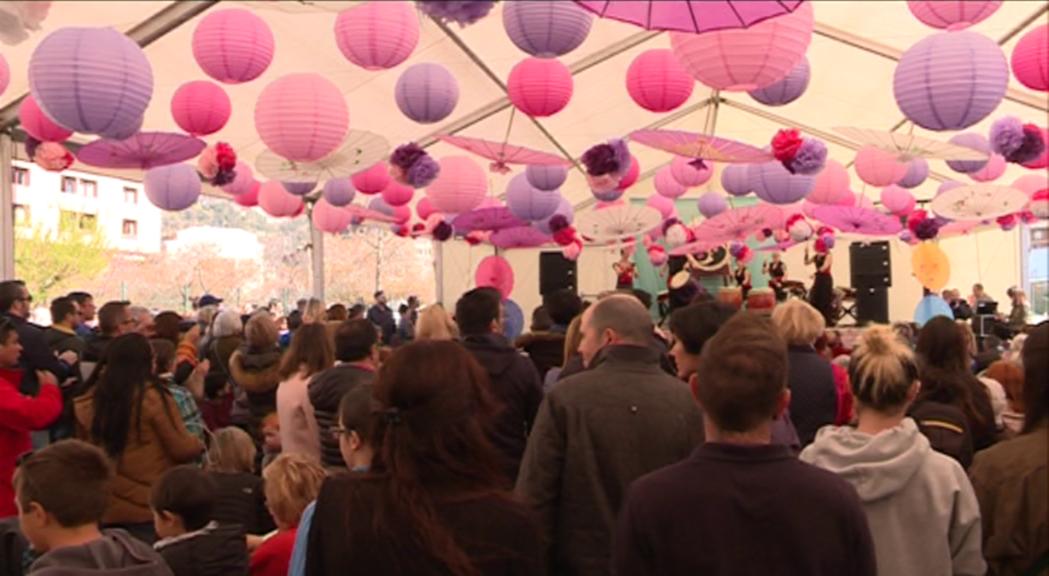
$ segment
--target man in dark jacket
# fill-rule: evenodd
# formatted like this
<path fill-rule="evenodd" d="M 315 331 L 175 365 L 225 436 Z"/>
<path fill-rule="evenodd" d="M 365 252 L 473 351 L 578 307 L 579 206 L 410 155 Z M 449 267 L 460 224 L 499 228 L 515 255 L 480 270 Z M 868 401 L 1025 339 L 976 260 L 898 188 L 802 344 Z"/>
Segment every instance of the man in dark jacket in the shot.
<path fill-rule="evenodd" d="M 345 470 L 346 466 L 339 448 L 339 441 L 331 433 L 332 428 L 336 427 L 339 405 L 344 395 L 360 384 L 370 384 L 374 379 L 379 357 L 378 335 L 375 327 L 369 320 L 357 319 L 344 321 L 337 329 L 335 335 L 335 355 L 337 364 L 313 377 L 308 386 L 308 393 L 319 428 L 322 464 L 329 469 Z"/>
<path fill-rule="evenodd" d="M 810 576 L 873 576 L 877 573 L 873 545 L 862 503 L 852 486 L 834 474 L 799 461 L 787 446 L 770 444 L 772 421 L 789 406 L 791 393 L 786 387 L 788 370 L 787 346 L 767 318 L 744 312 L 731 319 L 705 344 L 691 388 L 704 413 L 706 443 L 699 446 L 687 460 L 648 474 L 633 484 L 619 517 L 614 550 L 613 572 L 633 576 L 681 576 L 699 574 L 804 574 Z"/>
<path fill-rule="evenodd" d="M 87 341 L 83 356 L 85 362 L 97 363 L 101 360 L 109 343 L 119 336 L 130 332 L 134 325 L 134 321 L 129 312 L 130 303 L 125 301 L 112 301 L 104 304 L 98 311 L 99 327 L 98 334 Z"/>
<path fill-rule="evenodd" d="M 14 324 L 23 350 L 19 360 L 19 366 L 25 371 L 20 390 L 25 394 L 36 396 L 39 386 L 36 375 L 37 370 L 51 372 L 59 383 L 64 383 L 72 373 L 73 367 L 77 361 L 77 354 L 73 352 L 66 352 L 56 357 L 52 352 L 45 339 L 43 329 L 28 321 L 32 299 L 23 281 L 18 280 L 0 282 L 0 315 L 6 317 Z"/>
<path fill-rule="evenodd" d="M 497 416 L 490 438 L 506 459 L 506 468 L 510 481 L 516 479 L 521 457 L 524 452 L 528 434 L 543 396 L 541 383 L 535 368 L 527 358 L 516 351 L 502 334 L 501 317 L 501 296 L 494 288 L 477 288 L 464 294 L 456 304 L 455 316 L 462 338 L 462 343 L 486 370 L 494 397 L 504 406 Z"/>
<path fill-rule="evenodd" d="M 384 292 L 380 290 L 374 293 L 375 304 L 368 311 L 366 316 L 368 320 L 380 330 L 382 338 L 382 344 L 388 346 L 392 345 L 397 328 L 393 312 L 388 306 Z"/>
<path fill-rule="evenodd" d="M 71 299 L 67 297 L 60 297 L 53 300 L 50 306 L 52 324 L 44 331 L 46 343 L 54 353 L 59 354 L 71 350 L 79 356 L 83 353 L 85 344 L 82 338 L 77 334 L 76 329 L 79 322 L 79 312 L 77 304 Z"/>
<path fill-rule="evenodd" d="M 650 346 L 654 326 L 648 311 L 633 297 L 616 293 L 597 302 L 583 313 L 580 353 L 588 370 L 561 381 L 545 398 L 539 410 L 526 449 L 516 487 L 517 493 L 537 511 L 544 537 L 550 544 L 551 574 L 601 576 L 609 575 L 613 526 L 629 485 L 642 475 L 685 458 L 701 439 L 701 417 L 686 384 L 660 369 L 659 353 Z"/>

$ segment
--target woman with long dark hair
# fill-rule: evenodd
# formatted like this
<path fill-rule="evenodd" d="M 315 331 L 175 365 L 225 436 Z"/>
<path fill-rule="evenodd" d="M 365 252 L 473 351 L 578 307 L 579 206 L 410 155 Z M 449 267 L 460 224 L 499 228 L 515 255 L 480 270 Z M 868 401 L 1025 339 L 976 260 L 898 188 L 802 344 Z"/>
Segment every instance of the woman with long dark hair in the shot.
<path fill-rule="evenodd" d="M 103 448 L 115 465 L 115 473 L 109 505 L 104 516 L 104 524 L 125 526 L 135 535 L 145 540 L 153 540 L 152 513 L 149 506 L 151 486 L 172 466 L 193 461 L 203 452 L 203 443 L 187 431 L 172 397 L 153 374 L 153 355 L 148 339 L 140 334 L 126 334 L 113 340 L 86 384 L 86 393 L 74 400 L 78 437 Z"/>
<path fill-rule="evenodd" d="M 495 410 L 485 372 L 470 353 L 454 342 L 425 340 L 400 347 L 378 373 L 374 389 L 370 435 L 376 452 L 369 474 L 330 477 L 321 489 L 310 531 L 306 573 L 340 575 L 348 573 L 425 576 L 535 575 L 544 573 L 538 530 L 525 508 L 506 493 L 498 453 L 488 440 L 487 430 Z"/>

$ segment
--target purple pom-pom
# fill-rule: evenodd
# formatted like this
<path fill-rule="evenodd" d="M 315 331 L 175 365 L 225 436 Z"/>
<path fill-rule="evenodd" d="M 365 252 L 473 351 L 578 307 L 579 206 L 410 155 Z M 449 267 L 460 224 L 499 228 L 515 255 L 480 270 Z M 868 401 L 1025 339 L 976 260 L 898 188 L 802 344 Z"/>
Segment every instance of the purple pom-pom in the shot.
<path fill-rule="evenodd" d="M 409 185 L 415 188 L 422 188 L 428 186 L 438 175 L 440 171 L 440 165 L 427 154 L 424 152 L 406 171 L 405 178 Z"/>
<path fill-rule="evenodd" d="M 929 218 L 924 218 L 914 228 L 914 235 L 921 240 L 930 240 L 936 237 L 940 228 L 940 224 L 935 219 Z"/>
<path fill-rule="evenodd" d="M 31 159 L 35 156 L 35 152 L 37 148 L 42 142 L 32 136 L 26 135 L 25 145 L 25 149 L 27 156 Z"/>
<path fill-rule="evenodd" d="M 833 248 L 836 242 L 835 236 L 832 234 L 824 234 L 821 238 L 825 248 L 829 250 Z"/>
<path fill-rule="evenodd" d="M 1027 164 L 1039 158 L 1045 150 L 1047 144 L 1044 140 L 1042 132 L 1038 127 L 1032 124 L 1026 124 L 1023 126 L 1024 138 L 1023 144 L 1011 155 L 1006 157 L 1007 161 L 1020 164 Z"/>
<path fill-rule="evenodd" d="M 398 167 L 406 173 L 418 159 L 428 154 L 423 149 L 412 141 L 410 143 L 402 145 L 395 149 L 393 153 L 390 157 L 390 163 Z"/>
<path fill-rule="evenodd" d="M 615 171 L 615 175 L 620 178 L 626 175 L 630 168 L 631 164 L 631 157 L 627 142 L 623 139 L 613 139 L 607 143 L 612 147 L 617 168 Z"/>
<path fill-rule="evenodd" d="M 453 231 L 452 226 L 445 221 L 441 221 L 433 230 L 433 238 L 438 241 L 443 242 L 451 238 Z"/>
<path fill-rule="evenodd" d="M 210 183 L 214 186 L 223 186 L 232 183 L 236 176 L 236 171 L 232 169 L 226 170 L 219 169 L 215 176 Z"/>
<path fill-rule="evenodd" d="M 806 137 L 793 158 L 785 166 L 791 173 L 806 175 L 813 175 L 818 173 L 824 168 L 828 150 L 822 141 Z"/>
<path fill-rule="evenodd" d="M 552 233 L 556 233 L 568 227 L 570 223 L 565 215 L 561 214 L 556 214 L 548 220 L 547 226 Z"/>
<path fill-rule="evenodd" d="M 732 257 L 738 259 L 741 254 L 742 254 L 745 246 L 742 242 L 735 241 L 730 244 L 729 248 L 729 252 Z"/>
<path fill-rule="evenodd" d="M 599 176 L 616 173 L 619 169 L 619 165 L 616 155 L 616 151 L 610 144 L 604 143 L 593 146 L 585 152 L 581 159 L 587 170 L 587 173 L 592 176 Z"/>
<path fill-rule="evenodd" d="M 494 0 L 416 0 L 419 9 L 426 14 L 443 22 L 456 22 L 461 27 L 474 23 L 483 18 L 491 11 L 495 4 Z"/>
<path fill-rule="evenodd" d="M 1023 123 L 1016 117 L 1008 116 L 997 120 L 992 125 L 990 132 L 990 138 L 992 150 L 1009 160 L 1012 155 L 1024 145 L 1024 134 Z"/>

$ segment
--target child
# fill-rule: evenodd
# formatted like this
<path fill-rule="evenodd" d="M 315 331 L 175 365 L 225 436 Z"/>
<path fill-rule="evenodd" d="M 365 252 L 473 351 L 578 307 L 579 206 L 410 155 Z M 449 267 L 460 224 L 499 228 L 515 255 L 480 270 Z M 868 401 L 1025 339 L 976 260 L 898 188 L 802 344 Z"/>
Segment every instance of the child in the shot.
<path fill-rule="evenodd" d="M 99 524 L 109 502 L 109 486 L 112 473 L 107 456 L 96 447 L 78 440 L 62 440 L 31 455 L 20 464 L 14 479 L 20 528 L 34 550 L 43 554 L 29 567 L 29 576 L 69 576 L 81 574 L 117 573 L 123 576 L 173 576 L 159 554 L 121 529 L 101 532 Z"/>
<path fill-rule="evenodd" d="M 212 519 L 217 487 L 213 479 L 205 472 L 194 466 L 183 465 L 168 470 L 153 487 L 150 498 L 150 505 L 153 511 L 155 532 L 162 539 L 153 546 L 163 557 L 175 576 L 220 576 L 245 574 L 248 567 L 248 559 L 242 527 L 238 525 L 220 524 Z"/>
<path fill-rule="evenodd" d="M 273 411 L 266 414 L 262 420 L 261 425 L 261 430 L 263 442 L 261 463 L 258 469 L 265 469 L 282 451 L 280 432 L 279 418 L 277 412 Z"/>
<path fill-rule="evenodd" d="M 22 349 L 15 325 L 0 315 L 0 518 L 14 516 L 16 512 L 13 489 L 11 481 L 18 457 L 32 449 L 30 432 L 44 429 L 56 419 L 62 411 L 62 399 L 54 377 L 50 372 L 37 372 L 37 380 L 41 385 L 38 395 L 34 397 L 25 396 L 19 391 L 23 374 L 18 364 Z"/>
<path fill-rule="evenodd" d="M 206 442 L 205 431 L 205 424 L 197 402 L 204 399 L 204 377 L 210 367 L 207 359 L 201 362 L 193 369 L 184 386 L 176 384 L 173 368 L 175 359 L 175 347 L 170 341 L 153 339 L 150 344 L 154 354 L 155 371 L 158 379 L 162 382 L 166 390 L 171 393 L 188 432 L 199 438 L 202 442 Z"/>
<path fill-rule="evenodd" d="M 273 461 L 263 472 L 267 505 L 278 527 L 278 532 L 264 541 L 252 554 L 249 573 L 253 576 L 286 576 L 288 572 L 297 530 L 303 511 L 309 503 L 316 499 L 325 474 L 320 464 L 300 454 L 283 454 Z"/>
<path fill-rule="evenodd" d="M 254 474 L 256 451 L 254 443 L 248 433 L 236 427 L 226 427 L 215 432 L 207 458 L 206 469 L 217 487 L 217 497 L 212 519 L 222 524 L 240 524 L 247 534 L 266 534 L 275 528 L 266 507 L 262 478 Z"/>

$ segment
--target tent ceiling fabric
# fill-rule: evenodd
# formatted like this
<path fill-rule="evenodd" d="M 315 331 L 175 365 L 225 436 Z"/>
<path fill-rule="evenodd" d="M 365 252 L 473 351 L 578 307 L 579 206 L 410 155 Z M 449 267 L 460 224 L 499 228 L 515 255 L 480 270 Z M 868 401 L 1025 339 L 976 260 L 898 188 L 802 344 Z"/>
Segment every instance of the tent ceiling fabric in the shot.
<path fill-rule="evenodd" d="M 254 82 L 223 86 L 232 100 L 233 113 L 225 129 L 206 140 L 230 142 L 240 158 L 252 163 L 265 148 L 254 128 L 255 99 L 269 82 L 288 73 L 314 72 L 325 76 L 342 90 L 349 108 L 351 129 L 377 132 L 394 147 L 412 140 L 422 143 L 435 158 L 464 153 L 434 138 L 447 133 L 510 142 L 575 159 L 594 144 L 649 126 L 702 132 L 716 110 L 716 135 L 762 146 L 783 126 L 796 126 L 826 141 L 831 158 L 848 165 L 858 146 L 832 131 L 835 126 L 853 126 L 882 130 L 899 127 L 902 116 L 891 93 L 895 56 L 934 31 L 914 18 L 904 2 L 825 1 L 815 2 L 816 30 L 807 54 L 812 70 L 811 82 L 803 97 L 783 107 L 766 107 L 741 93 L 717 94 L 697 83 L 690 99 L 676 112 L 657 114 L 642 109 L 630 99 L 625 86 L 626 69 L 641 51 L 670 47 L 668 35 L 605 19 L 596 19 L 584 44 L 561 59 L 575 74 L 574 94 L 566 109 L 551 117 L 533 120 L 513 110 L 506 99 L 505 82 L 511 68 L 526 56 L 510 40 L 502 28 L 501 3 L 482 21 L 464 28 L 439 24 L 421 14 L 421 38 L 411 58 L 391 70 L 366 71 L 348 62 L 337 48 L 333 31 L 336 14 L 358 2 L 116 2 L 54 2 L 41 30 L 19 45 L 1 48 L 12 69 L 11 85 L 0 100 L 6 121 L 28 88 L 26 71 L 31 51 L 50 31 L 67 26 L 111 26 L 123 31 L 161 24 L 150 17 L 179 10 L 186 14 L 201 11 L 148 44 L 145 51 L 153 67 L 156 88 L 144 122 L 147 130 L 178 131 L 168 108 L 173 93 L 183 82 L 207 78 L 191 57 L 191 36 L 202 15 L 221 7 L 247 7 L 267 22 L 277 39 L 273 64 Z M 436 62 L 448 68 L 458 80 L 460 99 L 452 114 L 436 125 L 418 125 L 401 114 L 393 102 L 394 86 L 402 70 L 420 62 Z M 1007 55 L 1024 32 L 1045 21 L 1046 2 L 1005 2 L 991 17 L 971 28 L 1002 43 Z M 1010 79 L 1010 95 L 989 118 L 967 130 L 986 133 L 994 119 L 1014 114 L 1030 122 L 1045 123 L 1046 97 Z M 629 190 L 629 196 L 646 196 L 654 190 L 650 176 L 671 159 L 670 155 L 637 144 L 630 147 L 642 167 L 642 179 Z M 573 169 L 561 191 L 575 205 L 590 205 L 591 195 L 581 170 Z M 941 161 L 930 161 L 933 177 L 914 191 L 919 200 L 933 197 L 940 178 L 955 178 Z M 488 173 L 491 194 L 501 195 L 512 174 Z M 865 186 L 853 175 L 853 189 L 875 199 L 878 191 Z M 1000 181 L 1010 182 L 1026 172 L 1012 164 Z M 913 128 L 914 133 L 945 141 L 950 136 Z M 692 197 L 720 184 L 717 175 L 704 187 L 689 192 Z"/>

